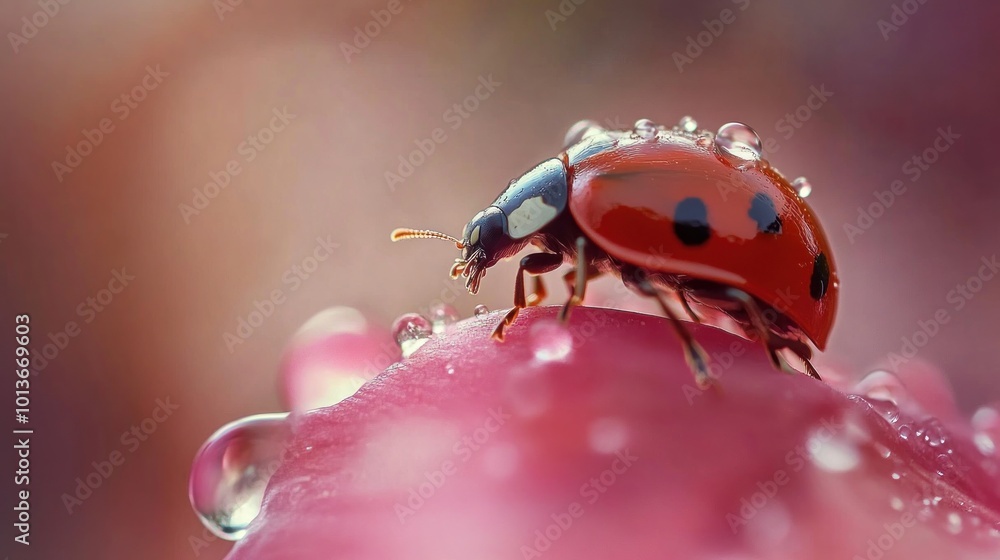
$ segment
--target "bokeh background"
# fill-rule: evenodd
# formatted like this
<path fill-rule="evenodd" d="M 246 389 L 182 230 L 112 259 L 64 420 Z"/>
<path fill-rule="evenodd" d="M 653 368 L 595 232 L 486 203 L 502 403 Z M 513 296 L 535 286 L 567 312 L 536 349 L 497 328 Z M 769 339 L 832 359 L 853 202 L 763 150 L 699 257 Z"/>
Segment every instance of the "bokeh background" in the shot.
<path fill-rule="evenodd" d="M 770 160 L 788 176 L 807 175 L 815 189 L 809 200 L 831 237 L 842 280 L 842 307 L 826 360 L 862 373 L 878 366 L 940 308 L 951 318 L 917 355 L 948 374 L 963 409 L 1000 398 L 996 348 L 1000 282 L 988 283 L 959 311 L 947 294 L 979 271 L 981 258 L 1000 252 L 997 150 L 1000 36 L 993 29 L 1000 5 L 990 2 L 727 0 L 700 2 L 582 0 L 401 2 L 385 24 L 369 24 L 389 1 L 68 1 L 49 17 L 35 16 L 45 2 L 10 0 L 0 6 L 3 124 L 0 128 L 0 312 L 11 333 L 14 313 L 31 313 L 36 352 L 74 320 L 81 329 L 33 378 L 32 539 L 30 550 L 14 547 L 5 507 L 2 550 L 12 558 L 222 558 L 229 545 L 217 540 L 195 551 L 189 537 L 203 535 L 185 495 L 190 463 L 199 445 L 218 426 L 248 414 L 282 410 L 276 376 L 283 345 L 300 325 L 321 308 L 345 304 L 365 309 L 384 322 L 458 290 L 445 276 L 455 253 L 446 243 L 389 244 L 388 232 L 397 226 L 432 227 L 455 234 L 515 176 L 558 151 L 565 130 L 581 117 L 622 126 L 644 117 L 669 124 L 688 114 L 711 130 L 730 120 L 746 121 L 774 143 Z M 120 437 L 168 397 L 180 407 L 70 515 L 59 498 L 123 444 Z M 510 305 L 513 264 L 491 274 L 477 298 L 459 294 L 454 304 L 467 315 L 475 304 Z M 275 288 L 288 296 L 245 342 L 228 348 L 224 338 Z M 405 180 L 390 189 L 385 175 L 438 127 L 447 137 Z M 318 237 L 338 244 L 332 255 L 292 290 L 284 275 L 316 248 Z M 960 137 L 915 179 L 903 166 L 949 127 Z M 898 178 L 908 189 L 856 236 L 845 231 Z M 69 171 L 52 168 L 105 119 L 111 131 Z M 135 279 L 97 312 L 79 312 L 122 268 Z M 295 116 L 260 149 L 240 145 L 284 109 Z M 499 85 L 473 111 L 457 119 L 445 113 L 490 78 Z M 241 170 L 205 204 L 195 196 L 232 161 Z M 814 88 L 833 92 L 795 128 L 786 117 L 808 102 Z M 365 25 L 378 33 L 362 41 Z"/>

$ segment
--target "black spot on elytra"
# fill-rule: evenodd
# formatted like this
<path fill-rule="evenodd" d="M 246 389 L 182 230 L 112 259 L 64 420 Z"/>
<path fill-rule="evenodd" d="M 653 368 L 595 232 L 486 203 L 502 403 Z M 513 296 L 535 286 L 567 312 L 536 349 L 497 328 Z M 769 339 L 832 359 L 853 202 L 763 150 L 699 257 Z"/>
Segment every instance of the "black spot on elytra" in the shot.
<path fill-rule="evenodd" d="M 680 201 L 675 208 L 674 219 L 674 231 L 678 238 L 686 245 L 690 246 L 702 244 L 707 241 L 710 235 L 706 206 L 700 198 L 690 197 Z"/>
<path fill-rule="evenodd" d="M 763 193 L 757 193 L 752 200 L 751 207 L 748 214 L 757 224 L 758 231 L 762 233 L 779 234 L 782 232 L 782 223 L 780 218 L 777 213 L 773 200 L 767 195 Z"/>
<path fill-rule="evenodd" d="M 821 252 L 815 258 L 813 270 L 810 283 L 810 294 L 814 300 L 818 300 L 822 298 L 828 290 L 830 278 L 830 271 L 828 259 L 825 254 Z"/>

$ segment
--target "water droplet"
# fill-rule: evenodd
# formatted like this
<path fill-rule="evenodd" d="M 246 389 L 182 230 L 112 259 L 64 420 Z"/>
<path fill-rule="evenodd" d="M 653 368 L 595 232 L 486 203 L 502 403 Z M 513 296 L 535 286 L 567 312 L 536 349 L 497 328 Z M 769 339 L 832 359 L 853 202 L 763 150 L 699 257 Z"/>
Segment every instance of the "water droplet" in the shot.
<path fill-rule="evenodd" d="M 884 458 L 887 459 L 891 457 L 892 453 L 891 449 L 886 446 L 879 443 L 875 443 L 874 446 L 879 455 Z"/>
<path fill-rule="evenodd" d="M 978 432 L 973 435 L 973 440 L 978 450 L 984 455 L 991 456 L 995 454 L 996 450 L 995 443 L 989 435 L 983 432 Z"/>
<path fill-rule="evenodd" d="M 762 148 L 760 138 L 752 128 L 745 124 L 737 122 L 724 124 L 717 132 L 715 142 L 717 152 L 720 157 L 735 167 L 745 169 L 758 163 L 762 156 Z"/>
<path fill-rule="evenodd" d="M 409 313 L 401 316 L 395 320 L 392 329 L 392 333 L 402 352 L 403 359 L 409 357 L 421 347 L 428 340 L 432 333 L 432 324 L 424 316 L 414 313 Z"/>
<path fill-rule="evenodd" d="M 579 121 L 570 127 L 564 139 L 564 146 L 569 147 L 589 137 L 599 133 L 603 130 L 603 127 L 595 121 L 587 119 Z"/>
<path fill-rule="evenodd" d="M 619 418 L 609 417 L 598 419 L 591 423 L 588 429 L 588 440 L 591 448 L 598 453 L 609 454 L 616 452 L 625 447 L 629 437 L 629 432 L 627 424 Z"/>
<path fill-rule="evenodd" d="M 482 304 L 477 304 L 474 309 L 474 313 L 475 317 L 481 318 L 485 316 L 490 312 L 487 306 Z"/>
<path fill-rule="evenodd" d="M 931 419 L 926 424 L 921 427 L 921 434 L 925 442 L 932 447 L 937 447 L 945 443 L 947 439 L 947 437 L 940 423 L 937 419 Z"/>
<path fill-rule="evenodd" d="M 888 422 L 891 424 L 895 424 L 899 419 L 900 413 L 898 408 L 892 401 L 873 398 L 865 399 L 871 407 L 874 410 Z"/>
<path fill-rule="evenodd" d="M 891 475 L 891 478 L 898 481 L 899 480 L 903 477 L 902 476 L 901 474 L 897 472 L 893 472 Z"/>
<path fill-rule="evenodd" d="M 196 455 L 189 482 L 189 498 L 201 521 L 216 535 L 227 540 L 238 540 L 246 533 L 246 529 L 259 512 L 267 482 L 279 465 L 291 434 L 286 412 L 251 416 L 226 425 L 213 434 L 205 443 Z"/>
<path fill-rule="evenodd" d="M 909 400 L 908 393 L 902 383 L 896 376 L 889 372 L 882 370 L 878 370 L 868 374 L 852 388 L 852 392 L 863 395 L 869 398 L 889 401 L 897 406 Z"/>
<path fill-rule="evenodd" d="M 440 303 L 431 307 L 429 311 L 430 319 L 432 327 L 432 332 L 436 334 L 444 332 L 448 326 L 458 321 L 460 317 L 456 309 L 449 304 Z"/>
<path fill-rule="evenodd" d="M 836 437 L 831 439 L 828 433 L 817 433 L 812 435 L 807 443 L 807 447 L 812 452 L 811 457 L 814 464 L 821 469 L 832 472 L 847 472 L 857 467 L 860 462 L 860 454 L 856 446 L 842 437 Z"/>
<path fill-rule="evenodd" d="M 698 124 L 696 120 L 690 116 L 685 115 L 679 120 L 678 126 L 681 130 L 685 132 L 692 133 L 697 130 Z"/>
<path fill-rule="evenodd" d="M 573 347 L 572 334 L 558 321 L 540 321 L 532 326 L 530 333 L 533 352 L 536 359 L 545 362 L 564 360 L 569 354 Z"/>
<path fill-rule="evenodd" d="M 451 364 L 447 364 L 445 370 L 448 375 L 454 375 L 455 371 L 455 369 Z"/>
<path fill-rule="evenodd" d="M 905 440 L 909 439 L 910 435 L 911 435 L 912 431 L 911 427 L 907 424 L 903 424 L 899 426 L 898 431 L 900 438 Z"/>
<path fill-rule="evenodd" d="M 639 119 L 634 125 L 633 130 L 640 138 L 647 139 L 653 138 L 657 133 L 657 125 L 649 119 Z"/>
<path fill-rule="evenodd" d="M 890 500 L 890 507 L 897 511 L 901 511 L 904 509 L 905 505 L 904 501 L 900 497 L 893 496 Z"/>
<path fill-rule="evenodd" d="M 812 188 L 810 183 L 806 177 L 798 177 L 793 181 L 792 185 L 793 187 L 801 198 L 805 198 L 809 196 L 812 192 Z"/>
<path fill-rule="evenodd" d="M 956 512 L 950 512 L 946 518 L 946 529 L 949 533 L 957 535 L 962 532 L 962 518 L 960 514 Z"/>

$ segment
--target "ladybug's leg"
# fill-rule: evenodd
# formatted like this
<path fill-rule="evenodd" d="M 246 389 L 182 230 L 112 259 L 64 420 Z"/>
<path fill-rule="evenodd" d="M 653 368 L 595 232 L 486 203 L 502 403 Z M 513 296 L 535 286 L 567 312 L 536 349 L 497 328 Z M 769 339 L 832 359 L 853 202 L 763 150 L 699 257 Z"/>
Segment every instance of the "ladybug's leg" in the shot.
<path fill-rule="evenodd" d="M 701 320 L 691 307 L 689 302 L 683 290 L 677 290 L 678 297 L 686 313 L 691 319 L 695 324 L 701 324 Z"/>
<path fill-rule="evenodd" d="M 572 308 L 581 304 L 585 296 L 586 286 L 589 279 L 587 261 L 585 256 L 586 238 L 582 237 L 577 237 L 576 248 L 576 267 L 563 276 L 571 295 L 562 308 L 559 315 L 559 320 L 563 322 L 567 321 Z"/>
<path fill-rule="evenodd" d="M 708 365 L 708 356 L 686 328 L 680 319 L 669 306 L 660 290 L 643 276 L 634 284 L 642 294 L 655 298 L 659 304 L 664 314 L 670 321 L 680 339 L 685 350 L 686 359 L 695 376 L 696 382 L 700 387 L 705 388 L 712 386 L 714 382 L 709 374 Z"/>
<path fill-rule="evenodd" d="M 527 306 L 536 306 L 541 304 L 547 296 L 547 291 L 541 276 L 532 276 L 533 284 L 532 292 L 527 294 L 526 299 Z"/>
<path fill-rule="evenodd" d="M 536 253 L 524 257 L 520 263 L 515 282 L 514 306 L 505 316 L 493 332 L 492 338 L 502 341 L 504 336 L 504 328 L 512 324 L 521 309 L 529 305 L 525 294 L 524 279 L 524 274 L 527 273 L 535 276 L 553 271 L 562 264 L 562 256 L 554 253 Z"/>
<path fill-rule="evenodd" d="M 799 373 L 784 360 L 777 351 L 782 348 L 789 348 L 805 362 L 807 373 L 814 378 L 822 380 L 819 375 L 808 360 L 810 354 L 807 347 L 793 348 L 789 341 L 785 340 L 772 332 L 760 308 L 752 296 L 741 290 L 731 288 L 726 291 L 727 295 L 742 305 L 776 369 L 790 373 Z"/>

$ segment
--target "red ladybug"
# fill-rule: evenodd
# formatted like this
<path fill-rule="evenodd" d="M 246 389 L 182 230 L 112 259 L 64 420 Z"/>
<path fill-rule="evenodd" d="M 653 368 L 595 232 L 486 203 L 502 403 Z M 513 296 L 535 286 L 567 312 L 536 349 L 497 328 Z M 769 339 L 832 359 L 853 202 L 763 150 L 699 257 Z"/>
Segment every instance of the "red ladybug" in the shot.
<path fill-rule="evenodd" d="M 577 123 L 567 134 L 565 152 L 543 162 L 510 183 L 498 199 L 468 222 L 461 240 L 430 230 L 396 229 L 391 239 L 438 238 L 454 241 L 463 253 L 452 268 L 452 277 L 465 276 L 468 290 L 475 295 L 487 269 L 531 244 L 543 251 L 523 257 L 515 282 L 514 305 L 492 334 L 499 340 L 523 306 L 539 304 L 546 293 L 538 275 L 553 271 L 565 262 L 575 266 L 564 276 L 572 294 L 559 313 L 562 320 L 582 301 L 588 281 L 602 274 L 614 274 L 639 293 L 655 298 L 683 341 L 688 360 L 700 384 L 708 384 L 707 358 L 668 303 L 666 296 L 674 293 L 691 319 L 699 321 L 689 303 L 717 310 L 733 319 L 749 337 L 760 338 L 776 368 L 792 370 L 777 351 L 787 349 L 804 361 L 808 374 L 820 378 L 810 363 L 810 341 L 823 350 L 835 317 L 839 286 L 830 247 L 818 221 L 803 199 L 809 184 L 800 177 L 793 186 L 761 156 L 759 137 L 747 124 L 728 123 L 715 134 L 702 130 L 687 116 L 670 129 L 642 119 L 630 130 L 606 130 L 590 120 Z M 524 273 L 537 277 L 532 294 L 525 294 Z"/>

